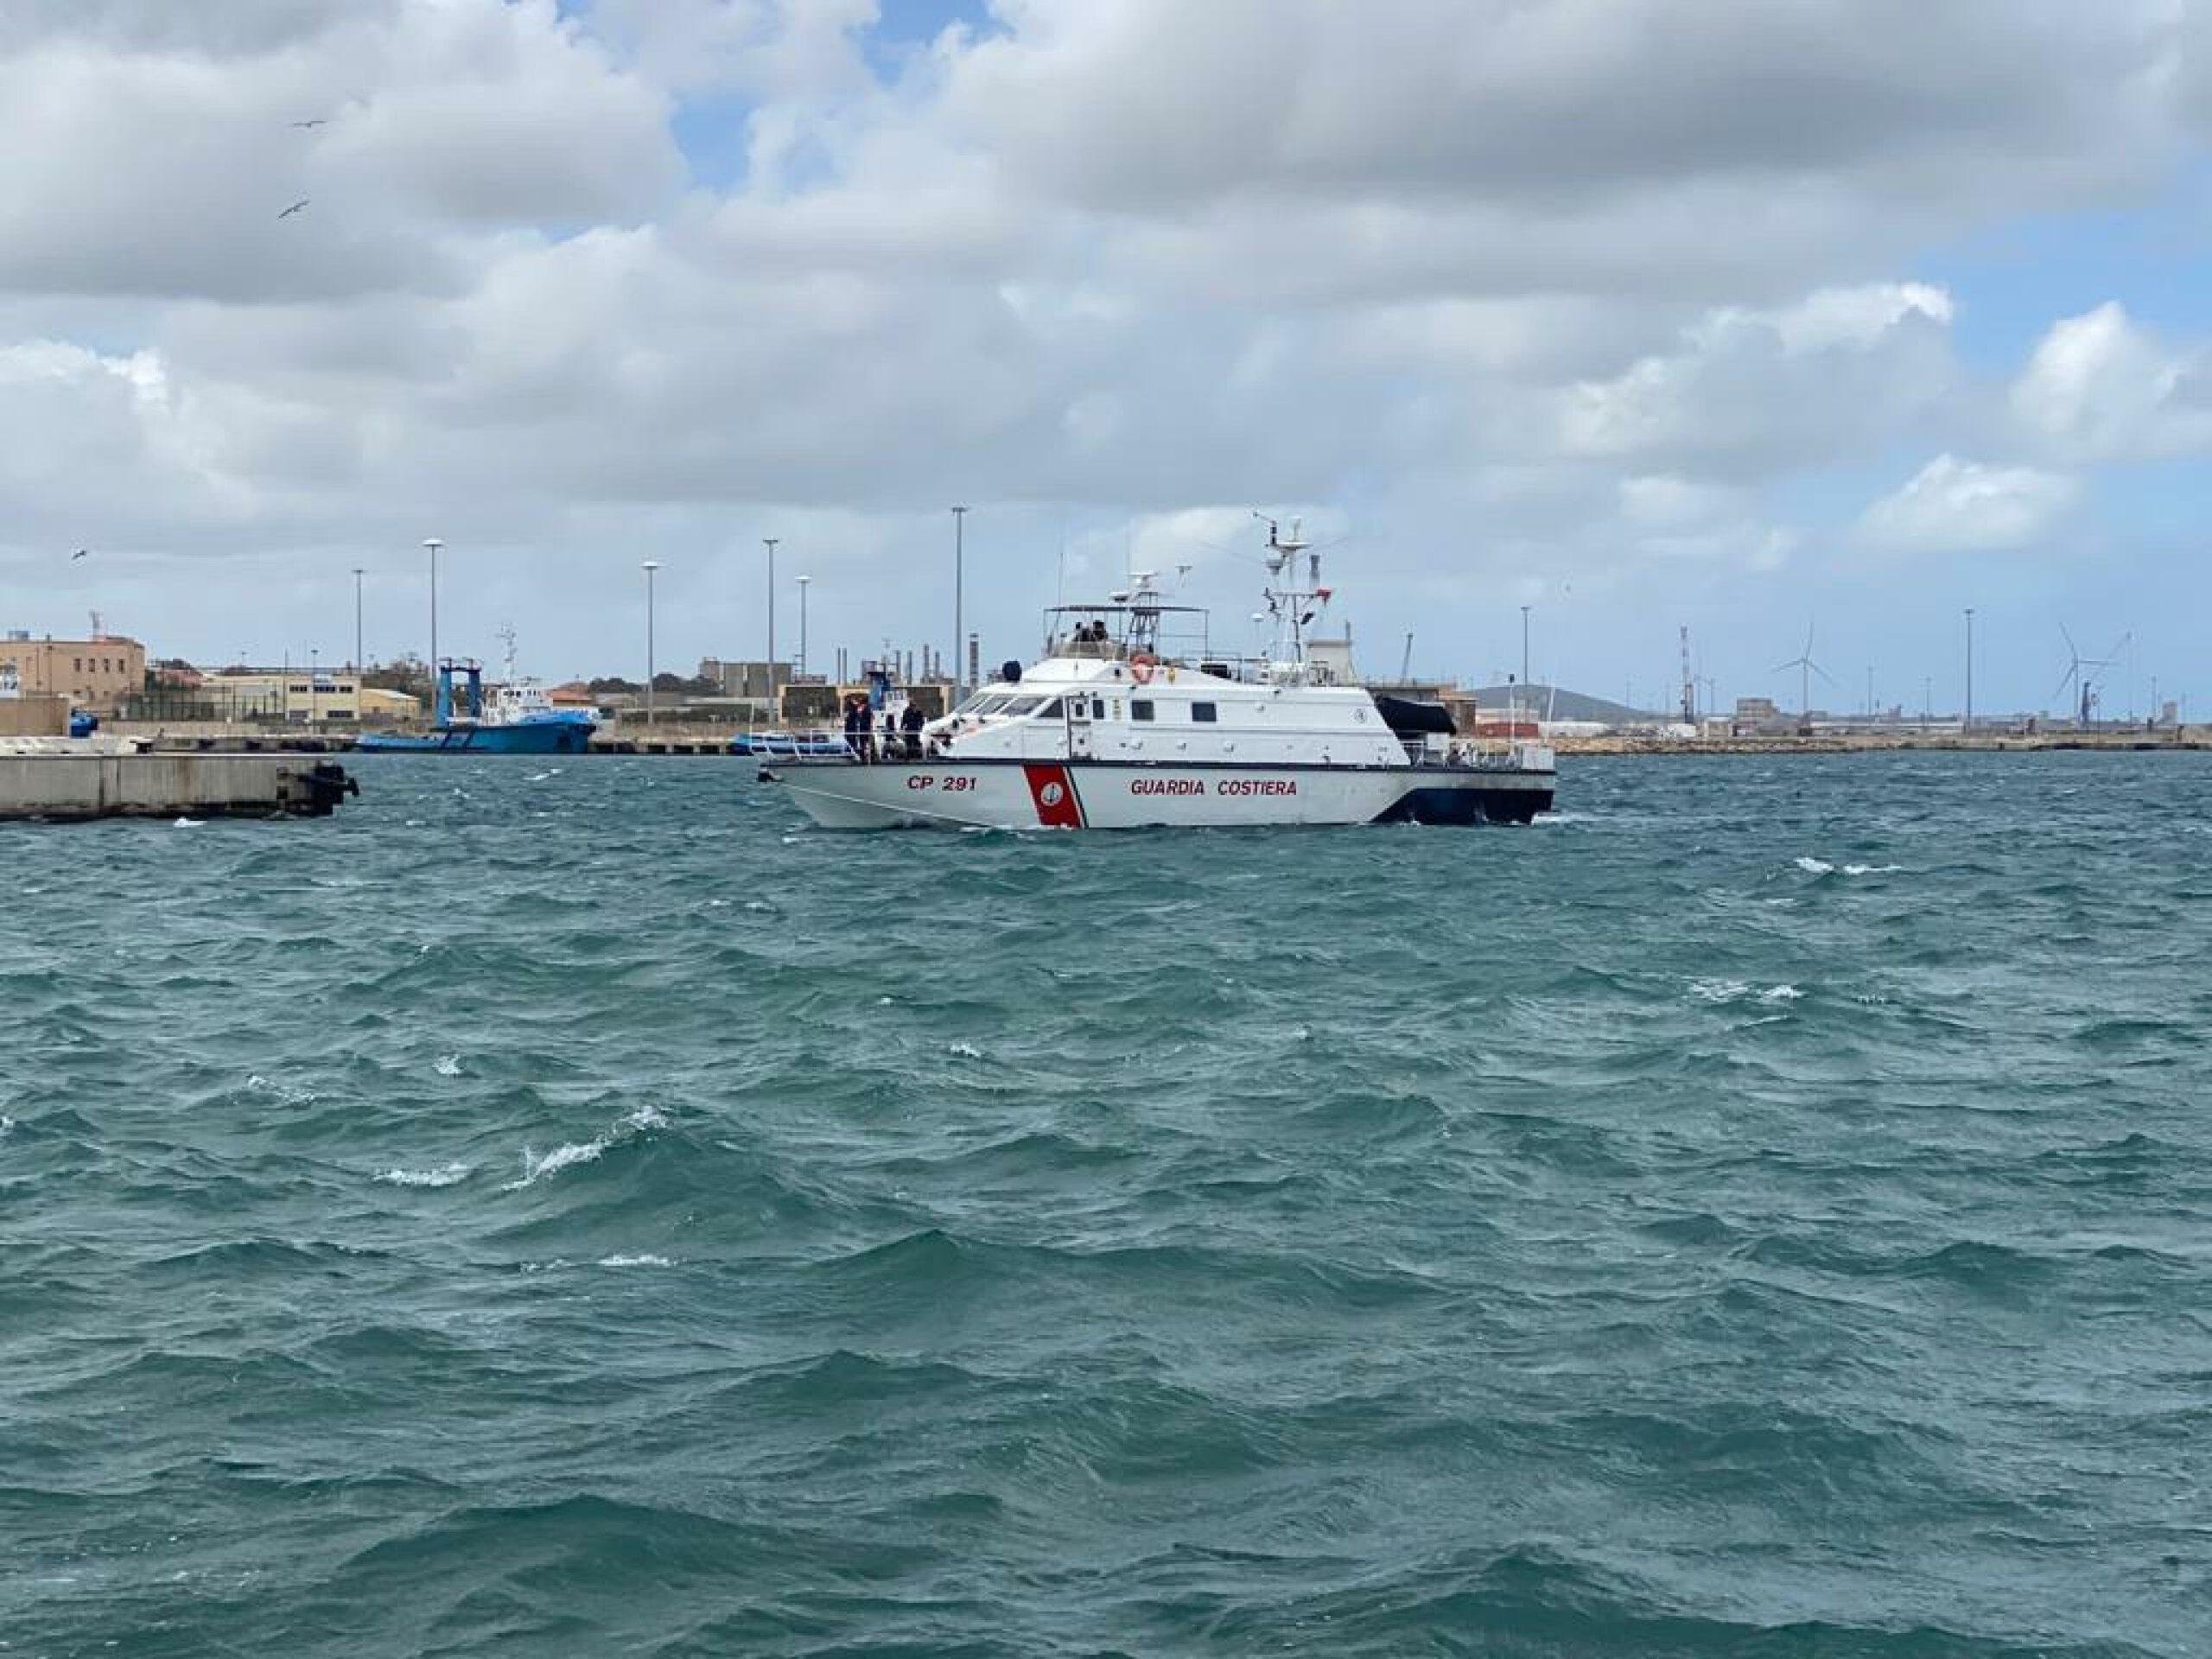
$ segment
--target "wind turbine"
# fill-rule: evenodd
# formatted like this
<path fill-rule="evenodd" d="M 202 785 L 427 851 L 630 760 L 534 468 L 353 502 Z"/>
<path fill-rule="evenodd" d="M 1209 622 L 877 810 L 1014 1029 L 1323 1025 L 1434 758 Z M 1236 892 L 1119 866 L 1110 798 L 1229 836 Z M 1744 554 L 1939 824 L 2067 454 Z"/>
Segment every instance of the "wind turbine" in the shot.
<path fill-rule="evenodd" d="M 1794 667 L 1801 670 L 1801 720 L 1806 719 L 1810 714 L 1809 683 L 1811 676 L 1816 673 L 1832 686 L 1836 683 L 1829 674 L 1812 659 L 1815 625 L 1809 622 L 1807 640 L 1800 657 L 1777 664 L 1770 672 L 1782 672 Z"/>
<path fill-rule="evenodd" d="M 2100 675 L 2081 675 L 2080 679 L 2082 721 L 2085 726 L 2090 721 L 2103 677 Z M 2078 658 L 2078 667 L 2101 670 L 2109 668 L 2119 660 L 2132 638 L 2132 632 L 2123 633 L 2110 649 L 2106 658 Z"/>
<path fill-rule="evenodd" d="M 2071 699 L 2078 704 L 2078 722 L 2086 726 L 2090 719 L 2091 683 L 2082 673 L 2082 659 L 2069 630 L 2061 623 L 2061 632 L 2069 647 L 2069 663 L 2068 670 L 2054 690 L 2053 696 L 2068 691 L 2069 686 L 2075 687 L 2075 696 Z"/>

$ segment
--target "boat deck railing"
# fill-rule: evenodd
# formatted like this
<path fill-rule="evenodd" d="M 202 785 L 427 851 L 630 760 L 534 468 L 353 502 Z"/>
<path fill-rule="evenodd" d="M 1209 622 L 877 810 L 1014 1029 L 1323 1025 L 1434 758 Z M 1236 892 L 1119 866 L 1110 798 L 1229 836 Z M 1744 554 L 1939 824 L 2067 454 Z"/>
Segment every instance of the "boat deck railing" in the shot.
<path fill-rule="evenodd" d="M 962 758 L 931 738 L 899 732 L 849 735 L 838 728 L 782 727 L 747 732 L 732 740 L 731 749 L 757 759 L 817 764 L 914 764 Z M 1417 768 L 1467 768 L 1504 771 L 1550 770 L 1556 762 L 1549 745 L 1522 740 L 1453 739 L 1433 746 L 1422 737 L 1401 740 L 1407 763 Z"/>

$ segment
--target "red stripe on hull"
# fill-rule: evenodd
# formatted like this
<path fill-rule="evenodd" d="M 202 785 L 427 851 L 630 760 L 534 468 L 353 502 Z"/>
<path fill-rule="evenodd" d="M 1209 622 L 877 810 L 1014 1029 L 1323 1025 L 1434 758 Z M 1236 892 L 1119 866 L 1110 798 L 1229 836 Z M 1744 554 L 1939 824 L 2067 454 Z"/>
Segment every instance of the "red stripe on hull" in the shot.
<path fill-rule="evenodd" d="M 1072 781 L 1065 766 L 1053 764 L 1029 764 L 1023 768 L 1040 826 L 1056 828 L 1084 828 L 1084 817 Z"/>

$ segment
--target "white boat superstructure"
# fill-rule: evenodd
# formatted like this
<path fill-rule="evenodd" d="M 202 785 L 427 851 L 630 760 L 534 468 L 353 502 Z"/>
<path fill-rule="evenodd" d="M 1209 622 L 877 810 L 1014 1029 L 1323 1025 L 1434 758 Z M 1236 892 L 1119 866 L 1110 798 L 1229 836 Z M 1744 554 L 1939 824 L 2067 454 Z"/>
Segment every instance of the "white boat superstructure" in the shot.
<path fill-rule="evenodd" d="M 1209 650 L 1203 611 L 1167 603 L 1148 575 L 1105 604 L 1052 608 L 1043 658 L 1027 668 L 1009 663 L 1004 677 L 912 737 L 886 735 L 826 761 L 764 766 L 761 779 L 785 786 L 817 823 L 841 829 L 925 825 L 1099 828 L 1391 822 L 1526 822 L 1551 805 L 1556 773 L 1549 748 L 1526 741 L 1487 747 L 1459 736 L 1442 707 L 1376 696 L 1306 652 L 1307 631 L 1333 597 L 1319 580 L 1319 555 L 1269 525 L 1267 605 L 1274 637 L 1256 658 L 1236 659 Z M 1179 649 L 1171 628 L 1196 626 L 1196 650 Z"/>
<path fill-rule="evenodd" d="M 543 681 L 516 674 L 516 635 L 511 626 L 500 631 L 504 645 L 503 681 L 494 687 L 477 722 L 485 726 L 509 726 L 557 720 L 596 726 L 598 720 L 597 711 L 555 706 Z"/>

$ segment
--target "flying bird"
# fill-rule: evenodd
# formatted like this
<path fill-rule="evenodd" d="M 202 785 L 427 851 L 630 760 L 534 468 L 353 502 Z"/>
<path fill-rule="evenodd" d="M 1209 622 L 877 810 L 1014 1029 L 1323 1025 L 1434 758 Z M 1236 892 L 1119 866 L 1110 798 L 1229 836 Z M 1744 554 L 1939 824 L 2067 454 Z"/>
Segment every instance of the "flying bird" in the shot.
<path fill-rule="evenodd" d="M 276 217 L 280 220 L 294 215 L 303 210 L 309 203 L 310 199 L 302 198 L 284 209 Z"/>
<path fill-rule="evenodd" d="M 70 558 L 72 562 L 81 560 L 87 556 L 89 553 L 89 549 L 80 548 L 73 553 Z"/>
<path fill-rule="evenodd" d="M 327 124 L 328 118 L 315 118 L 294 121 L 289 124 L 294 129 L 312 129 Z"/>

